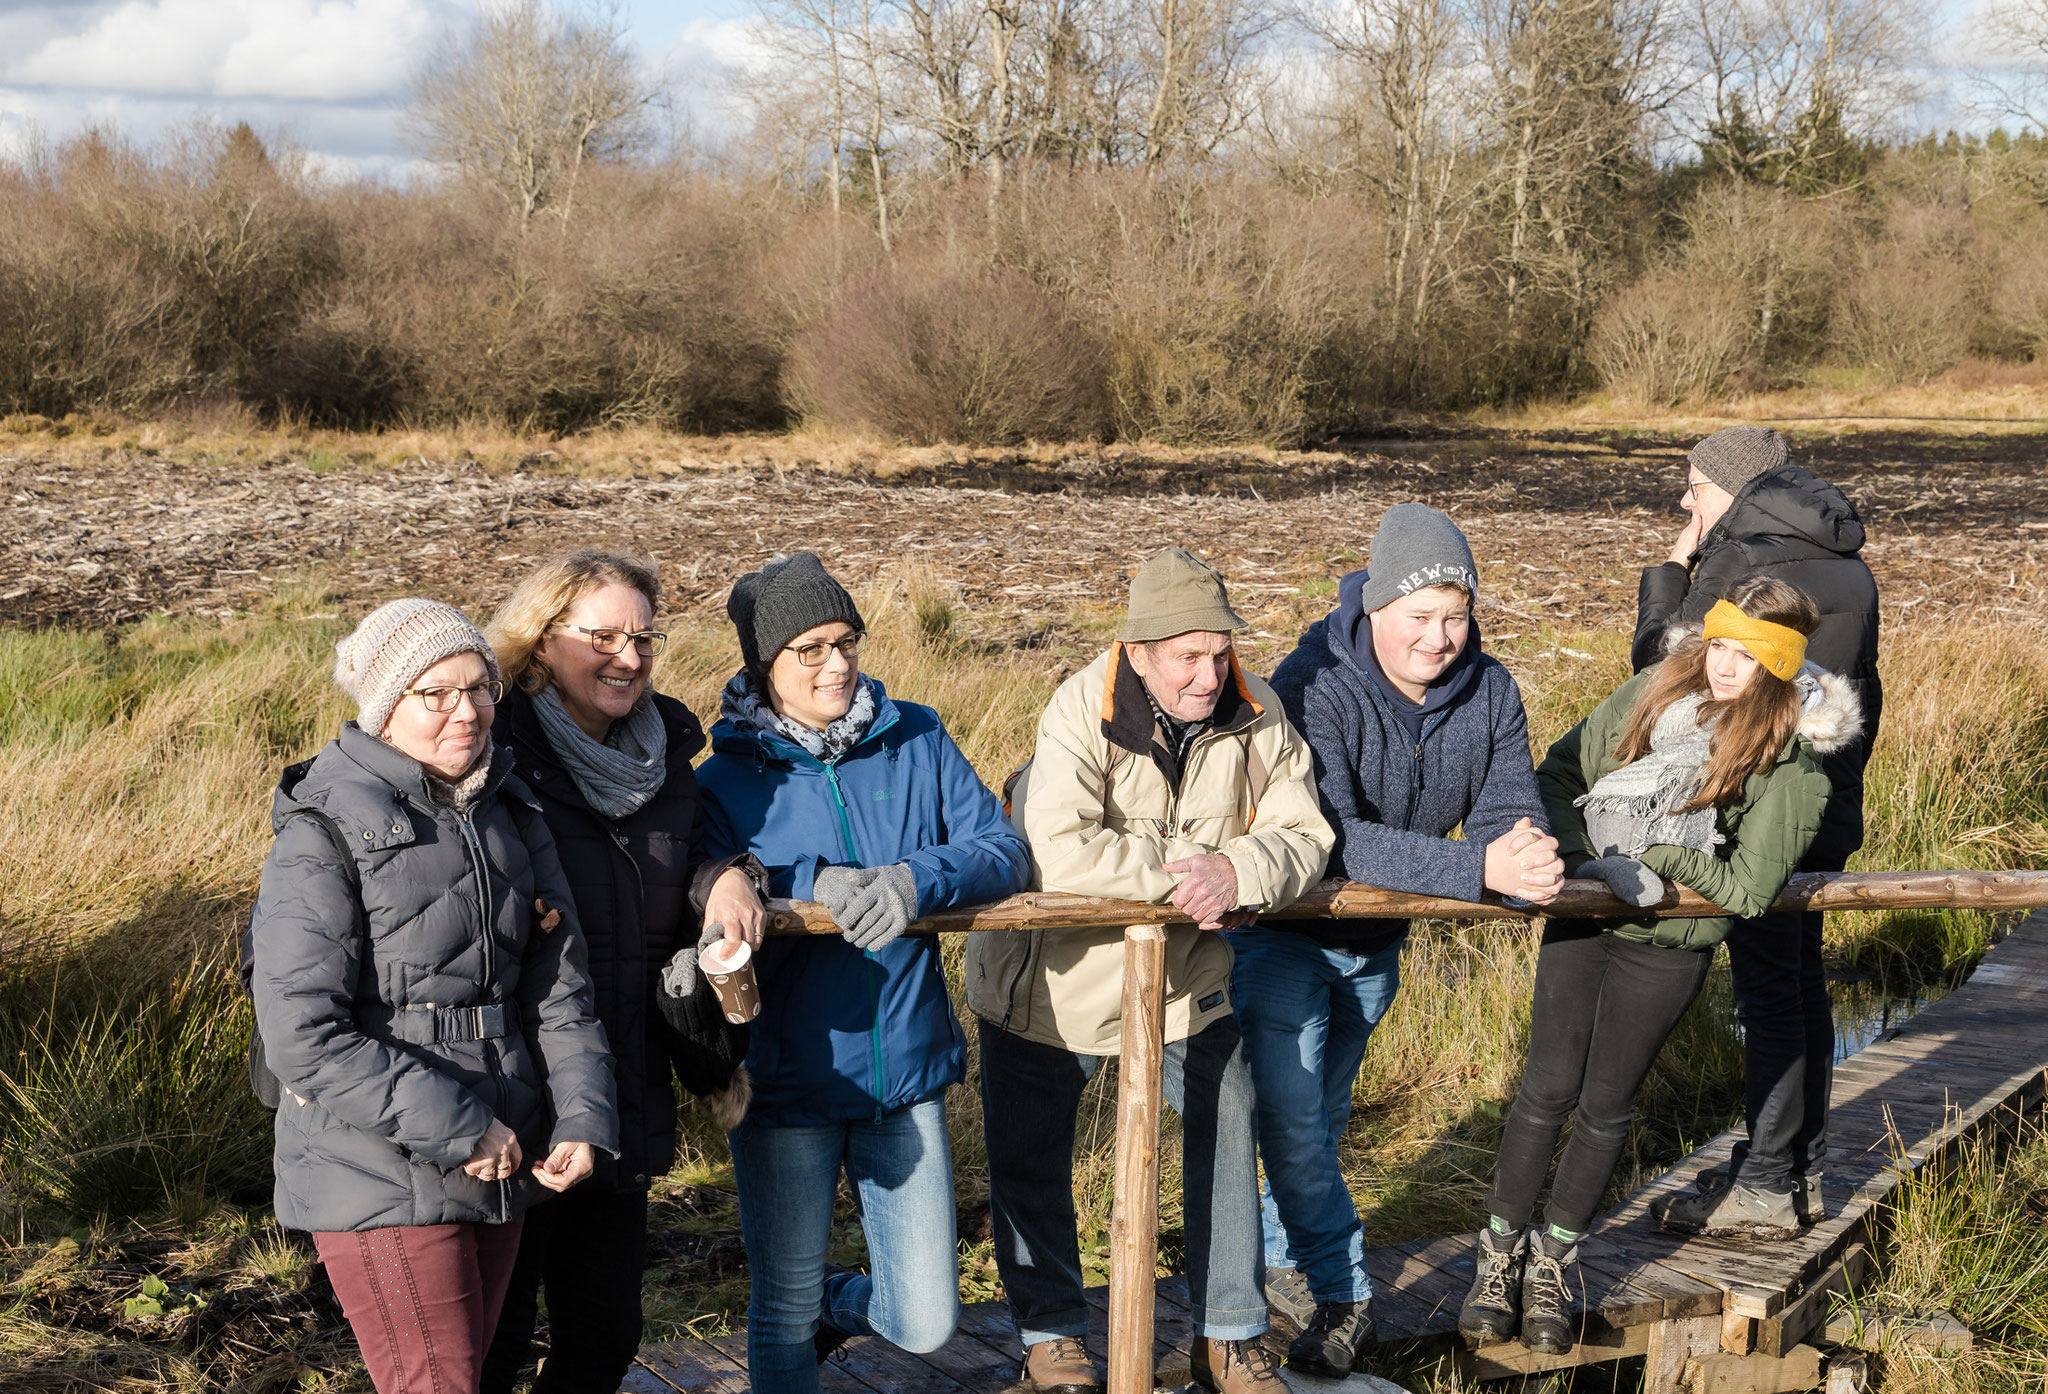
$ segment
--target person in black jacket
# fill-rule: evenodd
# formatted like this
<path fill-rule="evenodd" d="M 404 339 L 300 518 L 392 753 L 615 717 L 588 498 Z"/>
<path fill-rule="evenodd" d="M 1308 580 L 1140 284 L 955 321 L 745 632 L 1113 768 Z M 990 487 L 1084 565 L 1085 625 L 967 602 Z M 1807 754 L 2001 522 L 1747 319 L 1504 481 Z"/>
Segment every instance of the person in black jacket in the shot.
<path fill-rule="evenodd" d="M 1818 602 L 1823 617 L 1806 650 L 1812 663 L 1849 681 L 1860 701 L 1865 723 L 1861 737 L 1822 759 L 1832 792 L 1821 829 L 1800 870 L 1840 871 L 1863 842 L 1863 775 L 1883 710 L 1878 665 L 1879 611 L 1876 583 L 1860 554 L 1866 533 L 1854 506 L 1836 487 L 1790 462 L 1785 438 L 1769 427 L 1739 426 L 1716 432 L 1693 447 L 1683 507 L 1692 515 L 1666 562 L 1643 572 L 1632 658 L 1638 672 L 1660 659 L 1668 629 L 1696 623 L 1737 582 L 1750 575 L 1774 576 L 1799 588 Z M 1673 1228 L 1719 1234 L 1781 1231 L 1787 1196 L 1801 1224 L 1819 1220 L 1834 1036 L 1821 956 L 1823 916 L 1815 912 L 1772 914 L 1737 922 L 1727 941 L 1746 1054 L 1745 1105 L 1750 1141 L 1728 1171 L 1702 1174 L 1701 1194 L 1673 1205 L 1665 1222 Z"/>
<path fill-rule="evenodd" d="M 538 1291 L 544 1283 L 551 1335 L 535 1394 L 617 1391 L 639 1345 L 649 1185 L 673 1165 L 677 1151 L 675 1077 L 689 1093 L 707 1097 L 722 1129 L 734 1125 L 745 1108 L 747 1028 L 725 1024 L 701 975 L 692 973 L 697 990 L 682 1002 L 662 992 L 660 976 L 668 961 L 719 935 L 759 942 L 764 915 L 751 862 L 706 859 L 692 757 L 705 746 L 701 724 L 683 703 L 650 690 L 651 669 L 666 639 L 653 625 L 661 594 L 654 568 L 631 557 L 584 548 L 545 562 L 524 580 L 494 617 L 490 632 L 510 690 L 499 712 L 497 735 L 521 777 L 539 798 L 583 923 L 596 1005 L 616 1060 L 621 1145 L 616 1161 L 601 1159 L 591 1183 L 531 1212 L 485 1372 L 485 1394 L 505 1394 L 531 1358 Z"/>
<path fill-rule="evenodd" d="M 596 1159 L 618 1151 L 612 1063 L 592 1002 L 580 931 L 553 841 L 534 798 L 489 736 L 503 686 L 486 637 L 452 606 L 413 597 L 382 604 L 337 646 L 336 683 L 357 702 L 357 715 L 313 760 L 287 769 L 272 804 L 275 835 L 250 923 L 248 976 L 267 1064 L 281 1087 L 274 1123 L 277 1220 L 310 1232 L 378 1390 L 474 1394 L 531 1204 L 588 1179 Z"/>

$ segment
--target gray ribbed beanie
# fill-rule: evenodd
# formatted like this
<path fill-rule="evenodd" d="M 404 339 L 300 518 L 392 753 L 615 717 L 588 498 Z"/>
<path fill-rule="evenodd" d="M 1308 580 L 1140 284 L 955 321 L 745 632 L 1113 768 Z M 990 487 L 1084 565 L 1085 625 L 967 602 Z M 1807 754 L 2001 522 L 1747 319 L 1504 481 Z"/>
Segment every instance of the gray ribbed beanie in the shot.
<path fill-rule="evenodd" d="M 1464 534 L 1445 513 L 1420 503 L 1402 503 L 1390 508 L 1383 517 L 1370 545 L 1368 579 L 1358 595 L 1363 612 L 1372 613 L 1416 590 L 1439 585 L 1461 585 L 1476 603 L 1478 590 L 1475 560 Z"/>
<path fill-rule="evenodd" d="M 1710 481 L 1732 495 L 1737 494 L 1756 478 L 1784 466 L 1788 460 L 1788 447 L 1784 438 L 1771 427 L 1735 426 L 1714 433 L 1695 445 L 1688 455 L 1689 463 Z"/>
<path fill-rule="evenodd" d="M 467 651 L 480 654 L 493 680 L 501 676 L 495 652 L 482 632 L 458 609 L 440 602 L 415 597 L 390 601 L 368 614 L 349 635 L 336 644 L 335 683 L 358 702 L 357 724 L 368 734 L 381 736 L 405 689 L 425 670 L 445 659 Z"/>
<path fill-rule="evenodd" d="M 792 639 L 815 627 L 841 621 L 863 632 L 866 626 L 851 595 L 825 569 L 817 556 L 808 551 L 773 559 L 736 582 L 728 600 L 727 614 L 735 625 L 746 669 L 764 676 L 778 654 Z"/>

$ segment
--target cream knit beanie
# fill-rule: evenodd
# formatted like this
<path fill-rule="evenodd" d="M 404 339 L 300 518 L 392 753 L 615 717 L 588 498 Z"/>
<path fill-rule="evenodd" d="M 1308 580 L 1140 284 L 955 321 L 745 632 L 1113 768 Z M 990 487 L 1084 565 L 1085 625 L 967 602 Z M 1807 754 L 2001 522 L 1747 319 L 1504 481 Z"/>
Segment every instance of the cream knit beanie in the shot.
<path fill-rule="evenodd" d="M 467 651 L 481 655 L 493 680 L 500 676 L 496 655 L 483 633 L 459 610 L 440 602 L 415 597 L 390 601 L 370 613 L 336 648 L 338 657 L 333 676 L 338 686 L 358 702 L 357 724 L 368 734 L 380 737 L 404 692 L 423 671 L 444 659 Z"/>

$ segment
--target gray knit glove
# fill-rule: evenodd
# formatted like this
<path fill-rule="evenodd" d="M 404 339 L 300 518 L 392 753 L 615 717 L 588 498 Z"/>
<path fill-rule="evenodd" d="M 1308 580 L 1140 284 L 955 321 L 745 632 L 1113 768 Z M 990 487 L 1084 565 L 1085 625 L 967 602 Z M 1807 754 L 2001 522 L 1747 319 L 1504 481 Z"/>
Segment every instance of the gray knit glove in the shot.
<path fill-rule="evenodd" d="M 1584 863 L 1577 872 L 1579 878 L 1602 880 L 1619 899 L 1639 909 L 1658 905 L 1665 893 L 1664 881 L 1642 862 L 1632 857 L 1611 856 Z"/>
<path fill-rule="evenodd" d="M 678 950 L 663 968 L 660 976 L 663 993 L 678 999 L 688 999 L 695 991 L 699 980 L 698 959 L 703 949 L 724 938 L 723 925 L 716 923 L 705 926 L 696 944 Z"/>
<path fill-rule="evenodd" d="M 820 868 L 815 876 L 813 894 L 816 901 L 825 905 L 843 931 L 849 924 L 848 913 L 855 900 L 877 876 L 877 869 L 831 865 Z"/>
<path fill-rule="evenodd" d="M 914 871 L 905 863 L 896 863 L 873 869 L 871 881 L 853 902 L 845 916 L 834 915 L 842 927 L 842 936 L 855 946 L 871 952 L 879 950 L 902 934 L 916 914 L 917 895 Z"/>

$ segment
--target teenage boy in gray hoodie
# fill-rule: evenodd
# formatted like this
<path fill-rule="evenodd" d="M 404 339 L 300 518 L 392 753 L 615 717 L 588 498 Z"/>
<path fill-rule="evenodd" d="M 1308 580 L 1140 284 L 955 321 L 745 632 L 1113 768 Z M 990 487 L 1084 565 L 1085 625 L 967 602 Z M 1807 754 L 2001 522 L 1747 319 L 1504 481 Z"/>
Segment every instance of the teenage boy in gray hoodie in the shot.
<path fill-rule="evenodd" d="M 1390 508 L 1372 541 L 1368 568 L 1342 577 L 1336 609 L 1308 629 L 1271 679 L 1287 715 L 1310 744 L 1323 812 L 1337 833 L 1330 874 L 1392 890 L 1478 901 L 1484 888 L 1541 904 L 1555 898 L 1564 876 L 1555 841 L 1545 830 L 1520 691 L 1506 668 L 1482 653 L 1471 609 L 1479 588 L 1470 545 L 1448 516 L 1420 503 Z M 1395 994 L 1406 920 L 1301 921 L 1263 920 L 1230 934 L 1236 955 L 1232 992 L 1256 1087 L 1261 1150 L 1268 1186 L 1262 1198 L 1269 1300 L 1304 1328 L 1289 1350 L 1291 1366 L 1338 1377 L 1375 1341 L 1362 1228 L 1337 1158 L 1367 1040 Z"/>

